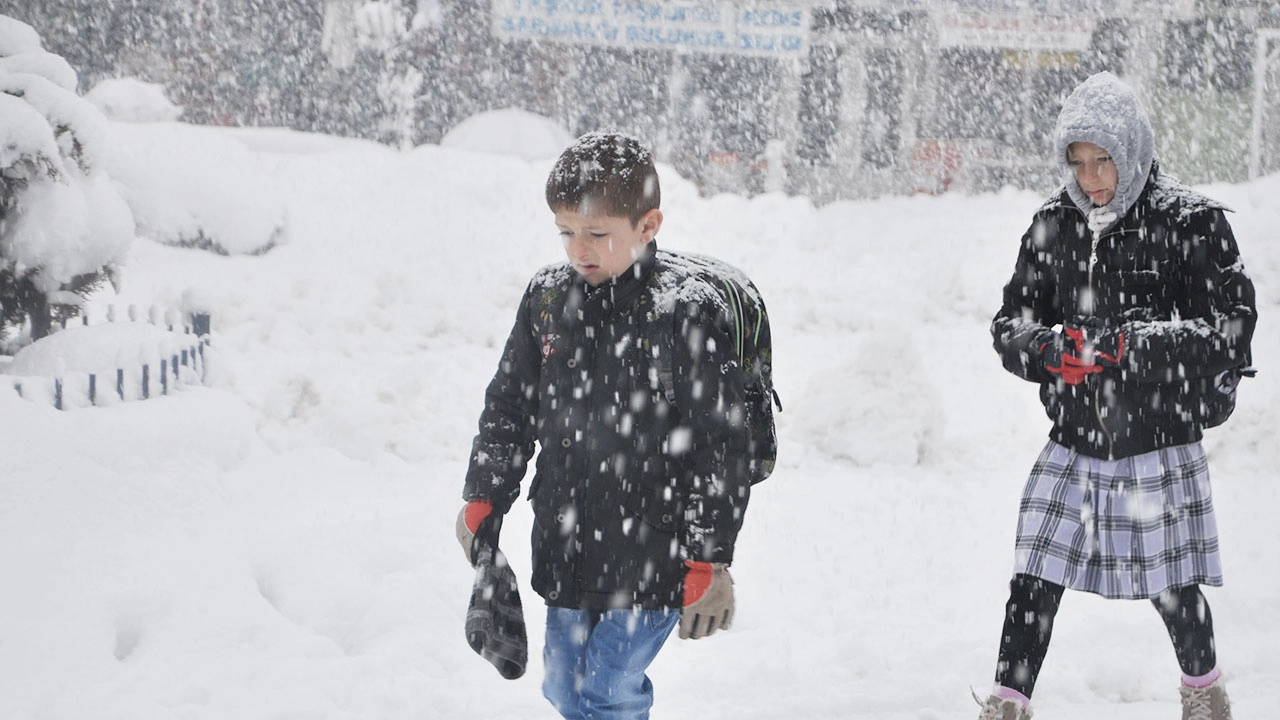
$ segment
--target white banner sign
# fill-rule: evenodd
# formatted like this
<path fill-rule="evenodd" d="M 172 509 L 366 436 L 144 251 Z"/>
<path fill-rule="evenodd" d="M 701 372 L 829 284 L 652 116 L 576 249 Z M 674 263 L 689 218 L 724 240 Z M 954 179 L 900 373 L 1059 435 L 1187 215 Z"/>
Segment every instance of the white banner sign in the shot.
<path fill-rule="evenodd" d="M 944 14 L 960 12 L 989 13 L 1015 13 L 1031 11 L 1039 14 L 1059 16 L 1090 13 L 1095 16 L 1118 17 L 1131 17 L 1135 16 L 1168 18 L 1186 18 L 1195 15 L 1196 0 L 1035 0 L 1031 3 L 1026 0 L 840 0 L 843 5 L 882 10 L 920 10 L 935 14 Z"/>
<path fill-rule="evenodd" d="M 773 56 L 807 56 L 811 17 L 807 8 L 780 2 L 729 1 L 593 0 L 492 0 L 493 30 L 500 37 L 608 45 L 620 47 Z"/>
<path fill-rule="evenodd" d="M 1043 51 L 1083 51 L 1088 48 L 1093 30 L 1093 23 L 1087 19 L 1008 14 L 960 14 L 937 17 L 941 47 L 971 47 L 1005 49 L 1033 49 Z"/>

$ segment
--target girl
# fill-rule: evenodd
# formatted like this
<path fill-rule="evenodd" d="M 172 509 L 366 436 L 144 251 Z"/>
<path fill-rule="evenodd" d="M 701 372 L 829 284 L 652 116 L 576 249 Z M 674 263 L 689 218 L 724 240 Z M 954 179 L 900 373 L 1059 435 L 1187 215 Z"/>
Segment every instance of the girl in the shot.
<path fill-rule="evenodd" d="M 1133 90 L 1109 73 L 1100 73 L 1080 84 L 1065 102 L 1055 130 L 1055 151 L 1066 185 L 1035 214 L 990 330 L 1006 370 L 1040 386 L 1040 396 L 1052 423 L 1049 440 L 1032 469 L 1020 505 L 1014 568 L 993 689 L 979 720 L 1028 720 L 1029 704 L 1065 588 L 1124 599 L 1150 599 L 1167 626 L 1182 672 L 1183 719 L 1230 720 L 1230 709 L 1215 655 L 1211 614 L 1199 585 L 1222 585 L 1216 524 L 1202 439 L 1207 393 L 1218 392 L 1213 380 L 1245 369 L 1256 316 L 1253 285 L 1243 268 L 1223 206 L 1184 187 L 1157 169 L 1151 125 Z"/>

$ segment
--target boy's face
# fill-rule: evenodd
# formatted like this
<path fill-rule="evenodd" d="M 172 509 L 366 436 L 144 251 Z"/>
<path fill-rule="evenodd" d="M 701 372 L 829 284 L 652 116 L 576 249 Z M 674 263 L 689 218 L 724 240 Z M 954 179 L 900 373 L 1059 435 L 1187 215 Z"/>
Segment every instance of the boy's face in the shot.
<path fill-rule="evenodd" d="M 555 221 L 564 245 L 567 257 L 572 266 L 592 287 L 617 277 L 630 268 L 656 234 L 662 222 L 661 210 L 654 208 L 645 213 L 634 226 L 628 218 L 601 214 L 584 214 L 572 209 L 560 209 L 555 212 Z"/>

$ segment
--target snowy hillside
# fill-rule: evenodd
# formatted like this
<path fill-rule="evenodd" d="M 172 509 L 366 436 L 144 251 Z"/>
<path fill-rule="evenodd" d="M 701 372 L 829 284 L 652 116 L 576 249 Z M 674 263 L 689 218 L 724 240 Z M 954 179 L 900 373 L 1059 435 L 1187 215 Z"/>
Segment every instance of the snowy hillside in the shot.
<path fill-rule="evenodd" d="M 452 537 L 475 416 L 527 279 L 562 253 L 541 189 L 551 162 L 434 146 L 401 153 L 373 144 L 285 132 L 200 129 L 247 153 L 286 210 L 289 240 L 262 255 L 222 255 L 137 239 L 120 268 L 120 291 L 90 300 L 91 317 L 112 304 L 207 308 L 214 324 L 206 382 L 157 399 L 61 411 L 0 388 L 0 715 L 23 719 L 380 720 L 554 717 L 539 691 L 541 660 L 518 682 L 504 681 L 466 646 L 461 629 L 472 574 Z M 970 690 L 990 687 L 1010 567 L 1018 494 L 1048 429 L 1033 387 L 1003 372 L 986 332 L 1021 235 L 1042 198 L 1032 193 L 900 198 L 815 207 L 802 197 L 704 198 L 665 166 L 663 247 L 715 254 L 748 271 L 770 304 L 781 399 L 779 469 L 753 496 L 734 566 L 739 613 L 732 631 L 698 642 L 673 640 L 652 671 L 661 720 L 945 719 L 977 717 Z M 1274 562 L 1280 542 L 1280 331 L 1280 175 L 1244 185 L 1201 188 L 1235 208 L 1232 222 L 1260 296 L 1254 379 L 1245 383 L 1236 417 L 1208 437 L 1228 585 L 1209 590 L 1221 659 L 1239 718 L 1264 718 L 1280 704 L 1280 577 Z M 1036 720 L 1155 720 L 1176 717 L 1179 672 L 1162 625 L 1150 606 L 1071 594 L 1065 600 L 1036 699 Z M 130 140 L 168 149 L 168 167 L 191 163 L 207 177 L 229 172 L 179 125 L 130 125 Z M 529 510 L 521 503 L 507 523 L 503 544 L 521 578 L 534 658 L 541 654 L 542 608 L 527 586 Z"/>

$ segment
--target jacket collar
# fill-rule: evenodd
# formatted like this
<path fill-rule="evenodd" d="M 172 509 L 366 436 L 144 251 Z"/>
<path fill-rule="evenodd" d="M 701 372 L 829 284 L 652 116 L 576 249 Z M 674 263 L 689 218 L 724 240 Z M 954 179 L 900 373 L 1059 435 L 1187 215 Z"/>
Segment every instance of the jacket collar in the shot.
<path fill-rule="evenodd" d="M 1121 219 L 1103 235 L 1118 231 L 1122 231 L 1133 225 L 1136 219 L 1140 218 L 1145 214 L 1151 192 L 1155 188 L 1160 177 L 1159 163 L 1156 159 L 1152 159 L 1146 182 L 1136 200 Z M 1041 212 L 1065 209 L 1078 211 L 1083 215 L 1084 211 L 1079 208 L 1068 191 L 1069 187 L 1064 185 L 1059 191 L 1049 198 L 1041 208 Z"/>
<path fill-rule="evenodd" d="M 629 269 L 615 278 L 594 287 L 588 285 L 584 279 L 579 276 L 574 283 L 588 302 L 606 300 L 613 306 L 619 306 L 639 295 L 647 284 L 656 264 L 657 246 L 656 239 L 646 244 L 642 254 Z"/>

